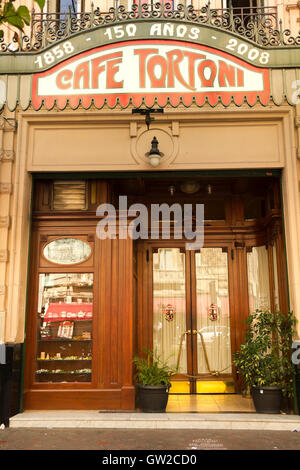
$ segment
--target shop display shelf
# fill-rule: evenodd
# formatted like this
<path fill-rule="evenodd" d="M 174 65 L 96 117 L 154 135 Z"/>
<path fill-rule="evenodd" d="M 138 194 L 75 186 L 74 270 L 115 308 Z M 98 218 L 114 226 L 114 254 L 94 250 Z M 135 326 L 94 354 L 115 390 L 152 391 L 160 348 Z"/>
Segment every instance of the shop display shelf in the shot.
<path fill-rule="evenodd" d="M 88 362 L 92 361 L 92 358 L 88 359 L 43 359 L 37 358 L 36 360 L 40 362 L 73 362 L 71 361 L 75 362 L 77 361 L 84 362 Z"/>
<path fill-rule="evenodd" d="M 53 371 L 46 371 L 44 372 L 36 373 L 37 376 L 42 375 L 50 375 L 48 374 L 55 375 L 91 375 L 91 372 L 75 372 L 71 371 L 59 372 L 60 373 Z"/>
<path fill-rule="evenodd" d="M 44 342 L 90 342 L 93 340 L 91 339 L 77 339 L 59 338 L 53 338 L 49 339 L 41 339 L 37 341 L 41 343 Z"/>
<path fill-rule="evenodd" d="M 78 321 L 87 321 L 91 322 L 93 320 L 92 318 L 86 319 L 81 319 L 69 318 L 54 320 L 51 317 L 51 320 L 47 319 L 45 321 L 43 317 L 41 317 L 45 322 L 53 324 L 52 323 L 67 321 L 73 321 L 71 322 Z"/>

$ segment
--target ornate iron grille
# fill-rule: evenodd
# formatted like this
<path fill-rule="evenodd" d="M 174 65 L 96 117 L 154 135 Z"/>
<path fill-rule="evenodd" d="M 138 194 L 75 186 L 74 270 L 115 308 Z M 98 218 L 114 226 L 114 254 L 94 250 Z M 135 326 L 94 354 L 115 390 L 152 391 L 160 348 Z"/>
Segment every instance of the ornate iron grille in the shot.
<path fill-rule="evenodd" d="M 102 12 L 99 8 L 95 9 L 92 3 L 91 12 L 75 12 L 71 10 L 67 13 L 57 12 L 49 13 L 45 12 L 37 13 L 32 10 L 31 35 L 14 38 L 15 51 L 33 51 L 40 50 L 62 39 L 66 39 L 79 32 L 105 25 L 111 25 L 129 21 L 141 21 L 148 19 L 158 20 L 163 19 L 176 20 L 197 25 L 206 25 L 237 34 L 257 44 L 265 46 L 279 46 L 300 45 L 300 33 L 294 38 L 288 29 L 283 30 L 281 19 L 278 23 L 277 7 L 257 7 L 214 9 L 210 8 L 210 2 L 199 10 L 195 10 L 193 5 L 187 5 L 187 1 L 183 4 L 179 4 L 175 10 L 171 3 L 151 2 L 147 3 L 132 4 L 130 12 L 122 5 L 110 8 L 108 12 Z M 0 43 L 0 51 L 4 52 L 8 51 L 10 46 L 2 39 Z"/>

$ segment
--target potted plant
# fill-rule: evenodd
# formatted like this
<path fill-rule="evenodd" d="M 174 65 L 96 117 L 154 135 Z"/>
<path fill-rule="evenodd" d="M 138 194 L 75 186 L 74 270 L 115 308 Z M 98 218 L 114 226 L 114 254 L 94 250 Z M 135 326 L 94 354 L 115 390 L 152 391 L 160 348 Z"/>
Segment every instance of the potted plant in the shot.
<path fill-rule="evenodd" d="M 293 394 L 293 382 L 294 370 L 291 358 L 292 352 L 292 339 L 296 320 L 292 313 L 284 314 L 280 312 L 272 312 L 269 310 L 258 310 L 248 316 L 245 340 L 238 351 L 233 354 L 233 361 L 245 384 L 249 388 L 251 392 L 255 408 L 258 413 L 280 413 L 282 397 L 292 398 Z"/>
<path fill-rule="evenodd" d="M 138 381 L 139 399 L 141 408 L 143 412 L 165 412 L 168 400 L 168 394 L 171 386 L 170 381 L 170 377 L 175 371 L 167 365 L 167 363 L 161 361 L 158 355 L 154 356 L 151 351 L 146 351 L 146 357 L 135 357 L 133 360 L 137 370 L 136 377 Z"/>

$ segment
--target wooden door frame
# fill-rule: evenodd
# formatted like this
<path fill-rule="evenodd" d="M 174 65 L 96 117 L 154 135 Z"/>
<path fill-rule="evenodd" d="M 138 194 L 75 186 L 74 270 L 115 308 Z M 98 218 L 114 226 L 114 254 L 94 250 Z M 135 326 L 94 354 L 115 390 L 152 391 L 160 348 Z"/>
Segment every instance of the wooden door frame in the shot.
<path fill-rule="evenodd" d="M 134 354 L 133 260 L 133 241 L 129 238 L 124 240 L 119 238 L 101 240 L 96 237 L 96 227 L 99 220 L 94 214 L 51 214 L 35 214 L 32 225 L 31 252 L 29 279 L 26 336 L 24 386 L 24 409 L 118 409 L 129 410 L 135 408 L 135 391 L 132 359 Z M 37 338 L 37 318 L 38 276 L 39 272 L 94 272 L 94 303 L 92 351 L 93 357 L 91 382 L 69 383 L 60 383 L 34 382 Z M 50 241 L 50 237 L 57 238 L 74 238 L 89 237 L 94 240 L 93 262 L 88 268 L 83 261 L 80 265 L 58 266 L 52 264 L 47 267 L 40 267 L 41 248 L 46 238 Z"/>
<path fill-rule="evenodd" d="M 174 240 L 164 240 L 146 241 L 138 242 L 138 248 L 137 248 L 139 260 L 138 264 L 140 271 L 138 271 L 138 311 L 143 313 L 138 318 L 138 324 L 137 328 L 138 332 L 137 347 L 138 354 L 142 356 L 144 348 L 152 350 L 153 346 L 153 340 L 152 336 L 153 328 L 153 299 L 152 295 L 153 289 L 153 259 L 152 254 L 154 249 L 166 247 L 171 248 L 184 248 L 185 241 Z M 247 283 L 246 295 L 240 296 L 240 300 L 243 300 L 243 309 L 246 314 L 240 315 L 241 309 L 237 307 L 234 298 L 234 293 L 237 288 L 236 283 L 237 279 L 245 280 L 243 276 L 237 275 L 240 270 L 240 256 L 231 256 L 236 248 L 233 241 L 227 241 L 222 243 L 218 240 L 206 238 L 204 248 L 219 248 L 228 253 L 228 280 L 230 323 L 231 353 L 237 350 L 237 329 L 240 325 L 241 317 L 244 321 L 248 315 L 248 287 Z M 196 283 L 194 254 L 186 257 L 186 303 L 187 329 L 191 330 L 196 329 L 196 294 L 195 287 Z M 188 361 L 187 369 L 189 375 L 191 370 L 196 370 L 197 358 L 197 353 L 195 344 L 196 340 L 195 335 L 187 335 L 187 348 L 190 347 L 192 354 Z M 236 375 L 234 367 L 231 376 L 236 380 Z M 179 375 L 174 378 L 179 378 L 186 379 L 186 375 Z M 243 247 L 244 256 L 246 256 L 246 249 Z M 194 343 L 193 348 L 191 344 L 192 340 Z M 215 380 L 210 375 L 210 380 Z"/>

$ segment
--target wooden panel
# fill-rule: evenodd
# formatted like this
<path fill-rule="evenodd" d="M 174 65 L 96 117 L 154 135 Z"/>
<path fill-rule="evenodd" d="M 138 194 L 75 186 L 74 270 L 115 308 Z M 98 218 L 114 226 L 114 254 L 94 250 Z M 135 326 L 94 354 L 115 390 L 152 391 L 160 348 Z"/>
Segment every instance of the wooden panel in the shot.
<path fill-rule="evenodd" d="M 239 248 L 232 249 L 228 259 L 229 263 L 229 279 L 230 301 L 231 323 L 231 347 L 232 353 L 239 349 L 240 345 L 244 340 L 246 326 L 245 323 L 249 313 L 248 287 L 247 270 L 247 262 L 246 247 L 241 247 Z M 236 374 L 235 366 L 233 368 L 234 375 L 236 382 L 236 391 L 239 391 L 240 383 Z"/>
<path fill-rule="evenodd" d="M 282 231 L 280 231 L 276 240 L 276 250 L 277 262 L 278 276 L 279 298 L 279 303 L 280 309 L 283 313 L 287 313 L 289 309 L 288 289 L 287 282 L 287 270 L 285 252 L 285 246 Z"/>
<path fill-rule="evenodd" d="M 135 391 L 133 385 L 133 367 L 132 363 L 133 351 L 133 257 L 132 240 L 99 240 L 95 235 L 97 220 L 94 214 L 93 219 L 75 215 L 69 221 L 65 214 L 62 220 L 54 214 L 51 218 L 36 215 L 32 235 L 30 284 L 29 289 L 28 319 L 24 395 L 24 407 L 28 409 L 98 409 L 133 409 L 135 404 Z M 36 308 L 38 292 L 38 272 L 94 272 L 93 356 L 92 375 L 92 383 L 34 383 L 35 372 L 36 326 Z M 39 253 L 44 244 L 62 235 L 70 236 L 88 241 L 93 249 L 93 256 L 88 260 L 75 266 L 58 265 L 54 266 L 45 262 Z"/>
<path fill-rule="evenodd" d="M 74 390 L 70 391 L 66 390 L 57 390 L 53 391 L 45 390 L 31 390 L 25 393 L 24 394 L 24 409 L 34 409 L 38 410 L 47 409 L 49 410 L 54 409 L 66 409 L 107 410 L 116 410 L 125 409 L 130 410 L 134 408 L 134 397 L 135 391 L 133 386 L 131 389 L 127 388 L 124 392 L 120 389 L 116 390 L 112 389 L 104 390 Z"/>
<path fill-rule="evenodd" d="M 221 122 L 207 123 L 199 122 L 197 126 L 189 124 L 182 123 L 180 130 L 180 148 L 185 150 L 178 153 L 178 155 L 170 164 L 170 168 L 174 169 L 211 168 L 229 168 L 259 167 L 263 168 L 272 166 L 277 167 L 283 166 L 284 160 L 284 154 L 282 130 L 279 122 L 264 121 L 248 123 L 241 120 L 238 122 L 231 122 L 225 120 Z M 245 142 L 251 142 L 251 145 L 244 145 Z M 198 150 L 201 144 L 201 151 Z"/>
<path fill-rule="evenodd" d="M 83 165 L 86 171 L 93 170 L 99 168 L 118 170 L 127 167 L 135 167 L 136 163 L 131 155 L 128 138 L 129 132 L 129 126 L 115 124 L 109 127 L 91 124 L 86 122 L 79 125 L 75 123 L 67 125 L 60 125 L 56 123 L 34 127 L 30 127 L 29 169 L 33 171 L 82 171 Z M 53 142 L 56 142 L 55 151 L 53 153 Z M 106 142 L 106 145 L 99 146 L 99 142 Z"/>

